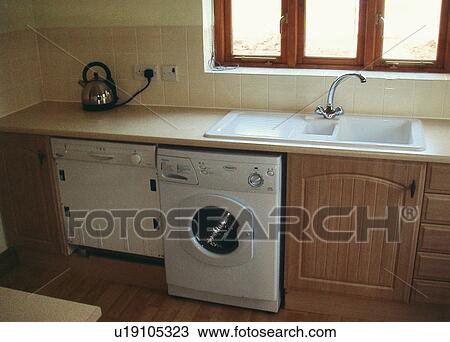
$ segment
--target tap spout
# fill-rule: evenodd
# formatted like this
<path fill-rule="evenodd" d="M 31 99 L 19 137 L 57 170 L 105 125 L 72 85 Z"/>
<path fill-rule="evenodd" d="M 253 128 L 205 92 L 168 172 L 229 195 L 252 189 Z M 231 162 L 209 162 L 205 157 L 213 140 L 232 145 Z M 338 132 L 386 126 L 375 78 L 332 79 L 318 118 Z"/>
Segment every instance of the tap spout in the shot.
<path fill-rule="evenodd" d="M 358 77 L 361 83 L 366 83 L 367 81 L 365 77 L 358 73 L 349 73 L 341 76 L 336 79 L 332 84 L 329 90 L 327 100 L 327 104 L 325 109 L 323 106 L 318 106 L 315 112 L 320 115 L 327 119 L 332 119 L 340 115 L 344 115 L 344 109 L 340 106 L 334 107 L 334 98 L 337 87 L 345 80 L 351 77 Z"/>
<path fill-rule="evenodd" d="M 349 78 L 354 77 L 358 77 L 361 82 L 362 83 L 366 83 L 367 79 L 363 76 L 361 74 L 355 73 L 349 73 L 343 75 L 339 77 L 334 81 L 330 87 L 330 88 L 327 99 L 327 106 L 333 107 L 335 93 L 337 88 L 341 83 Z"/>

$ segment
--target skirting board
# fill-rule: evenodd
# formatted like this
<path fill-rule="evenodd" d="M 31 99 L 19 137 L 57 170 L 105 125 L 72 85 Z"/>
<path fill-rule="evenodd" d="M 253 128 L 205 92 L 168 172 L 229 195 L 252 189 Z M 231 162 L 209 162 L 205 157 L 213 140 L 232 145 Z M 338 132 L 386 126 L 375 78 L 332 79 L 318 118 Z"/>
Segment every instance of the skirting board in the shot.
<path fill-rule="evenodd" d="M 296 292 L 286 292 L 285 299 L 285 308 L 289 310 L 299 311 L 297 310 L 326 314 L 335 314 L 353 318 L 371 321 L 450 321 L 450 306 L 443 306 L 424 304 L 407 304 L 353 296 L 306 291 Z"/>
<path fill-rule="evenodd" d="M 140 286 L 161 290 L 167 290 L 167 286 L 165 278 L 165 270 L 163 266 L 149 263 L 144 263 L 99 256 L 94 256 L 84 257 L 74 254 L 69 256 L 45 254 L 40 252 L 35 252 L 28 250 L 19 250 L 17 252 L 21 265 L 42 267 L 51 270 L 62 272 L 69 268 L 81 274 L 94 275 L 100 279 L 113 281 L 125 284 Z"/>

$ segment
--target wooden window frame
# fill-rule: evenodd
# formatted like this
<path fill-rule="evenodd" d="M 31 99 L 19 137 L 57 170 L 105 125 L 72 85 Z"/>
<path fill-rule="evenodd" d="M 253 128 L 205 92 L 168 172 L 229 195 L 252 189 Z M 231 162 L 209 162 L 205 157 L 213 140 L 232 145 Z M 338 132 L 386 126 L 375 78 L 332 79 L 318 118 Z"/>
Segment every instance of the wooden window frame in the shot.
<path fill-rule="evenodd" d="M 442 7 L 437 59 L 433 64 L 425 64 L 403 61 L 398 64 L 389 64 L 381 58 L 382 48 L 383 26 L 378 23 L 378 16 L 384 14 L 384 6 L 385 0 L 360 0 L 359 32 L 358 36 L 357 57 L 352 59 L 336 58 L 308 57 L 304 55 L 305 29 L 305 6 L 306 0 L 282 0 L 282 12 L 288 21 L 280 24 L 281 36 L 281 58 L 249 57 L 236 57 L 231 54 L 232 49 L 231 32 L 231 0 L 214 0 L 214 8 L 215 44 L 214 48 L 215 60 L 222 65 L 237 65 L 247 67 L 302 68 L 367 70 L 403 72 L 430 72 L 441 73 L 450 72 L 450 0 L 442 0 Z"/>

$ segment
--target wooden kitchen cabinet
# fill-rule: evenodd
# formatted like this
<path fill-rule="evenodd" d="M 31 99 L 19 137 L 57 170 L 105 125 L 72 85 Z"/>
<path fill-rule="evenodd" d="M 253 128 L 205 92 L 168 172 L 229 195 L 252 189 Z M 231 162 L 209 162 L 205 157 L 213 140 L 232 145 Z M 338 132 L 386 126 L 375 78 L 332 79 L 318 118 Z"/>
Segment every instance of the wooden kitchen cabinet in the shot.
<path fill-rule="evenodd" d="M 298 222 L 287 225 L 285 270 L 286 306 L 290 308 L 289 299 L 309 291 L 362 296 L 404 302 L 409 300 L 420 221 L 419 215 L 424 189 L 426 167 L 423 163 L 316 156 L 307 156 L 291 154 L 288 158 L 287 197 L 288 214 L 293 217 L 298 210 L 294 207 L 304 207 L 310 214 L 322 207 L 351 208 L 356 207 L 367 207 L 366 218 L 382 218 L 381 227 L 394 228 L 396 219 L 391 215 L 389 220 L 385 221 L 387 207 L 406 207 L 416 208 L 412 216 L 407 214 L 408 220 L 402 220 L 397 231 L 399 236 L 391 235 L 396 242 L 387 241 L 387 229 L 372 229 L 365 240 L 362 233 L 371 225 L 361 214 L 354 211 L 346 217 L 332 217 L 325 221 L 326 231 L 318 235 L 313 233 L 311 215 L 302 214 Z M 345 242 L 330 241 L 335 232 L 351 232 L 353 236 Z M 357 241 L 355 235 L 357 231 L 362 241 Z M 312 241 L 306 241 L 309 235 Z"/>
<path fill-rule="evenodd" d="M 450 164 L 429 164 L 428 166 L 426 186 L 422 214 L 422 225 L 419 234 L 418 252 L 416 258 L 413 290 L 411 294 L 411 301 L 414 303 L 430 303 L 444 305 L 450 305 L 450 217 L 449 213 L 450 209 Z"/>
<path fill-rule="evenodd" d="M 450 193 L 450 165 L 446 164 L 436 164 L 430 163 L 428 166 L 426 186 L 426 192 L 435 193 L 441 193 L 446 194 Z"/>
<path fill-rule="evenodd" d="M 63 231 L 57 205 L 57 199 L 51 150 L 49 137 L 30 135 L 1 133 L 0 138 L 0 207 L 9 247 L 13 246 L 19 249 L 35 250 L 53 253 L 63 253 Z"/>
<path fill-rule="evenodd" d="M 423 216 L 422 221 L 428 223 L 441 224 L 445 224 L 450 225 L 450 195 L 434 194 L 426 193 L 424 197 L 424 201 Z"/>

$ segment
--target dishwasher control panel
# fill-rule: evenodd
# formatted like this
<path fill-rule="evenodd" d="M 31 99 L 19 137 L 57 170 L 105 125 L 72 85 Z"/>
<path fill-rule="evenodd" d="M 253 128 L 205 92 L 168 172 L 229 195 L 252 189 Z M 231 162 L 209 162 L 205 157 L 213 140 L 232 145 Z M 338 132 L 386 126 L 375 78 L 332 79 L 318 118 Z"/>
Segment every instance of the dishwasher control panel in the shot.
<path fill-rule="evenodd" d="M 156 168 L 156 146 L 152 145 L 127 144 L 96 141 L 69 139 L 63 139 L 53 138 L 52 142 L 53 158 L 58 159 L 75 160 L 89 162 L 94 162 L 108 164 L 128 165 L 138 167 Z"/>

